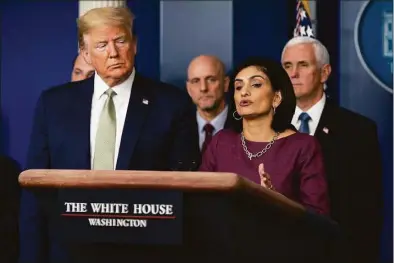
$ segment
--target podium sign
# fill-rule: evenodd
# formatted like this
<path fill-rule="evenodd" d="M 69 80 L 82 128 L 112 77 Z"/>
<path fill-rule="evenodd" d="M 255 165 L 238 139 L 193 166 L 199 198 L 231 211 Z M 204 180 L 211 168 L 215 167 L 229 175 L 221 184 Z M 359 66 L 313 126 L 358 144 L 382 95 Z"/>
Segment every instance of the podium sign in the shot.
<path fill-rule="evenodd" d="M 182 216 L 183 195 L 181 191 L 161 190 L 121 189 L 60 189 L 58 192 L 57 213 L 58 217 L 58 229 L 61 239 L 66 242 L 79 243 L 109 243 L 162 245 L 167 244 L 182 244 L 183 231 Z"/>
<path fill-rule="evenodd" d="M 65 170 L 27 170 L 19 178 L 22 186 L 34 188 L 42 204 L 43 212 L 51 214 L 42 222 L 47 224 L 48 233 L 45 233 L 53 244 L 68 250 L 71 259 L 66 262 L 84 263 L 89 262 L 186 262 L 190 263 L 213 262 L 255 262 L 263 258 L 265 262 L 285 263 L 340 262 L 337 257 L 337 248 L 341 243 L 336 224 L 307 211 L 303 206 L 279 194 L 264 188 L 235 174 L 225 173 L 191 172 L 125 171 Z"/>

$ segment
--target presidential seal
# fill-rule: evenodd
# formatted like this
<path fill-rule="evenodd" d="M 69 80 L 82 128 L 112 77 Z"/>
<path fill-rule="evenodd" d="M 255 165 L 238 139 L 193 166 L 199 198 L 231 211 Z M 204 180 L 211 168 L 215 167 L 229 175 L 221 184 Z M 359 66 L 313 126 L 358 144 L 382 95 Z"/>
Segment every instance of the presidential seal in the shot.
<path fill-rule="evenodd" d="M 393 92 L 393 41 L 392 21 L 393 3 L 390 1 L 367 1 L 362 6 L 358 14 L 355 25 L 354 38 L 356 53 L 363 67 L 375 82 L 384 89 L 392 94 Z"/>

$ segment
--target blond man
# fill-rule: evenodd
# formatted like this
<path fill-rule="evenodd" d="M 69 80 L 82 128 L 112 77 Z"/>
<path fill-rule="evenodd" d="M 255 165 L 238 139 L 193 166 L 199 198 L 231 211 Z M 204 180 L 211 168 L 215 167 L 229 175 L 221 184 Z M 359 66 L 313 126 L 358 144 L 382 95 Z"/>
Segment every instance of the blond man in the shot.
<path fill-rule="evenodd" d="M 137 51 L 137 39 L 132 33 L 134 15 L 126 8 L 98 8 L 89 11 L 78 19 L 79 40 L 81 52 L 86 62 L 92 66 L 96 73 L 93 77 L 82 81 L 69 83 L 46 90 L 41 95 L 37 103 L 27 161 L 27 168 L 47 169 L 144 170 L 165 170 L 180 169 L 177 166 L 180 161 L 184 164 L 191 163 L 199 153 L 191 150 L 197 148 L 187 141 L 190 132 L 182 117 L 182 113 L 190 110 L 191 103 L 186 93 L 174 87 L 148 79 L 137 73 L 134 67 L 135 56 Z M 20 229 L 21 244 L 20 249 L 20 262 L 66 262 L 68 254 L 56 236 L 56 228 L 51 228 L 50 217 L 46 212 L 40 209 L 40 200 L 30 191 L 24 190 L 22 194 Z"/>

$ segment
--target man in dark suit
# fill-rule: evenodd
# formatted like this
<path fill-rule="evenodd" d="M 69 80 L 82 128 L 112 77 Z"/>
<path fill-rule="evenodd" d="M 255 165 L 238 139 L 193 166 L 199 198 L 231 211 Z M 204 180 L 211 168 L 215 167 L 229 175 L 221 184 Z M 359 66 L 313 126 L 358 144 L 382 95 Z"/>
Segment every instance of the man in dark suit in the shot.
<path fill-rule="evenodd" d="M 9 263 L 16 263 L 18 256 L 18 220 L 19 210 L 20 190 L 18 182 L 18 178 L 20 171 L 19 165 L 15 161 L 8 157 L 4 156 L 0 156 L 0 238 L 0 262 Z"/>
<path fill-rule="evenodd" d="M 171 170 L 178 169 L 178 162 L 191 163 L 199 154 L 188 140 L 190 135 L 189 128 L 182 117 L 192 104 L 186 93 L 174 87 L 142 77 L 134 70 L 134 59 L 137 47 L 136 38 L 132 35 L 133 15 L 127 8 L 96 8 L 79 17 L 78 23 L 81 51 L 87 62 L 94 67 L 96 74 L 91 78 L 58 86 L 45 91 L 41 94 L 36 108 L 27 161 L 27 169 L 44 169 L 151 170 Z M 21 245 L 20 262 L 67 262 L 67 254 L 56 238 L 56 230 L 48 221 L 45 208 L 29 190 L 23 190 L 22 195 L 20 228 Z"/>
<path fill-rule="evenodd" d="M 292 123 L 299 131 L 313 135 L 320 141 L 324 155 L 331 202 L 331 217 L 338 222 L 344 234 L 346 243 L 343 248 L 347 255 L 343 254 L 342 258 L 344 262 L 373 263 L 379 261 L 380 235 L 382 228 L 383 215 L 382 211 L 383 203 L 381 162 L 376 124 L 371 120 L 363 116 L 338 106 L 331 102 L 325 95 L 325 84 L 331 72 L 328 50 L 318 40 L 306 37 L 297 37 L 290 40 L 283 49 L 282 58 L 282 63 L 292 81 L 297 99 L 297 106 Z"/>
<path fill-rule="evenodd" d="M 238 127 L 240 122 L 233 117 L 234 110 L 227 104 L 225 95 L 228 91 L 230 82 L 229 78 L 226 74 L 224 63 L 217 57 L 210 55 L 202 55 L 193 58 L 188 67 L 187 72 L 187 78 L 186 85 L 188 93 L 196 106 L 196 110 L 190 111 L 190 118 L 193 131 L 192 137 L 199 142 L 199 148 L 202 154 L 210 141 L 213 135 L 225 128 L 234 128 Z"/>

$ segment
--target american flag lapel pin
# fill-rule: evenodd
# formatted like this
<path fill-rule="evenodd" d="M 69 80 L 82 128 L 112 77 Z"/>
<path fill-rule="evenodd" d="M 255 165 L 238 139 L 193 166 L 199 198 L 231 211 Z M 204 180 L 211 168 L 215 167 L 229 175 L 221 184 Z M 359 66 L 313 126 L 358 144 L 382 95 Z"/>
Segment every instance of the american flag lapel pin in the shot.
<path fill-rule="evenodd" d="M 324 127 L 323 130 L 324 133 L 328 134 L 329 133 L 329 129 L 326 127 Z"/>
<path fill-rule="evenodd" d="M 148 105 L 149 103 L 150 102 L 146 99 L 143 99 L 142 102 L 143 104 Z"/>

